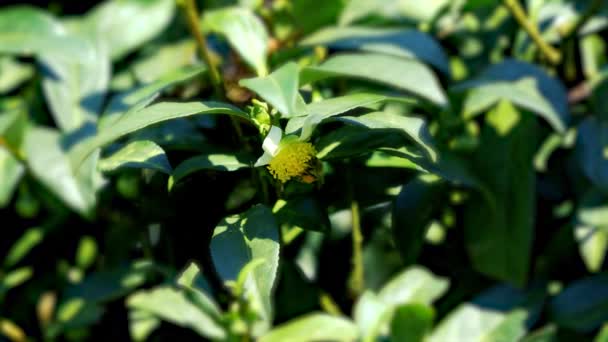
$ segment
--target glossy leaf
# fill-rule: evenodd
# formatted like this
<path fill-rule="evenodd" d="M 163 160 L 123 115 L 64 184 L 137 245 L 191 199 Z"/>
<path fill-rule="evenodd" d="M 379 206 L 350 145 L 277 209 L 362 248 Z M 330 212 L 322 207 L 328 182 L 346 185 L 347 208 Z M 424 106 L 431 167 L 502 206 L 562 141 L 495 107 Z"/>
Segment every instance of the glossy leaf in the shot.
<path fill-rule="evenodd" d="M 82 166 L 76 173 L 72 168 L 69 157 L 65 150 L 61 136 L 57 131 L 46 128 L 36 127 L 28 131 L 25 142 L 25 151 L 28 157 L 28 164 L 33 176 L 37 179 L 68 206 L 82 215 L 89 216 L 96 202 L 96 192 L 100 185 L 100 177 L 96 171 L 98 153 L 93 153 L 83 158 Z"/>
<path fill-rule="evenodd" d="M 359 50 L 409 58 L 414 58 L 430 64 L 445 73 L 449 73 L 449 67 L 448 60 L 440 45 L 431 36 L 419 31 L 414 30 L 392 29 L 383 29 L 360 26 L 352 26 L 350 27 L 329 27 L 321 30 L 305 38 L 300 44 L 311 46 L 318 45 L 325 45 L 335 49 L 346 50 Z"/>
<path fill-rule="evenodd" d="M 161 319 L 183 327 L 192 329 L 205 338 L 222 339 L 226 336 L 224 329 L 203 311 L 201 310 L 188 300 L 184 293 L 171 287 L 166 286 L 164 287 L 158 287 L 154 289 L 137 292 L 129 297 L 127 303 L 127 307 L 147 312 Z"/>
<path fill-rule="evenodd" d="M 171 174 L 172 170 L 171 166 L 163 149 L 153 142 L 145 140 L 131 142 L 108 157 L 100 160 L 98 167 L 101 171 L 110 172 L 123 168 L 140 168 L 156 170 L 164 173 Z"/>
<path fill-rule="evenodd" d="M 87 122 L 96 122 L 101 110 L 110 81 L 111 65 L 108 54 L 107 47 L 97 41 L 92 28 L 81 21 L 73 21 L 67 26 L 69 35 L 81 39 L 87 43 L 84 50 L 90 57 L 86 59 L 70 58 L 60 58 L 51 54 L 42 53 L 40 62 L 42 66 L 43 74 L 42 86 L 47 100 L 56 123 L 64 132 L 74 131 Z"/>
<path fill-rule="evenodd" d="M 130 133 L 157 123 L 172 119 L 190 116 L 197 114 L 227 114 L 237 116 L 248 119 L 247 115 L 237 108 L 230 105 L 216 102 L 160 102 L 139 110 L 126 112 L 114 125 L 102 129 L 94 136 L 78 143 L 70 152 L 72 162 L 75 167 L 79 167 L 85 159 L 96 149 L 104 146 Z"/>
<path fill-rule="evenodd" d="M 207 27 L 214 32 L 220 33 L 226 37 L 232 46 L 247 63 L 256 71 L 259 76 L 264 76 L 268 73 L 266 62 L 266 58 L 268 47 L 268 34 L 263 22 L 250 10 L 246 8 L 232 7 L 228 7 L 216 10 L 207 11 L 202 18 L 202 23 L 203 27 Z"/>
<path fill-rule="evenodd" d="M 291 62 L 282 66 L 267 76 L 263 77 L 244 79 L 240 81 L 240 85 L 245 87 L 257 93 L 257 94 L 281 113 L 283 117 L 301 116 L 307 114 L 306 104 L 299 93 L 299 68 L 296 63 Z"/>
<path fill-rule="evenodd" d="M 437 160 L 437 153 L 434 146 L 433 139 L 427 128 L 426 122 L 422 118 L 409 116 L 403 116 L 382 112 L 375 112 L 356 117 L 345 116 L 337 118 L 336 120 L 351 124 L 360 125 L 370 129 L 387 130 L 395 130 L 403 134 L 407 137 L 412 140 L 424 150 L 431 160 Z"/>
<path fill-rule="evenodd" d="M 171 0 L 107 0 L 90 11 L 87 15 L 86 20 L 94 29 L 98 37 L 109 50 L 109 54 L 113 60 L 120 59 L 157 35 L 165 29 L 173 17 L 175 9 L 175 2 Z"/>
<path fill-rule="evenodd" d="M 306 84 L 330 78 L 358 78 L 398 88 L 427 100 L 441 107 L 446 106 L 447 100 L 443 90 L 432 70 L 418 60 L 385 55 L 369 53 L 361 53 L 359 54 L 342 54 L 332 57 L 318 66 L 308 67 L 302 70 L 301 79 L 301 84 Z"/>
<path fill-rule="evenodd" d="M 245 295 L 255 303 L 254 307 L 258 308 L 259 321 L 253 326 L 253 334 L 258 336 L 269 329 L 273 318 L 273 311 L 271 301 L 272 290 L 276 277 L 279 259 L 279 229 L 270 209 L 263 206 L 255 206 L 243 214 L 227 217 L 216 227 L 211 242 L 211 254 L 216 270 L 223 281 L 237 281 L 242 268 L 254 260 L 259 260 L 263 262 L 250 271 L 245 286 Z"/>
<path fill-rule="evenodd" d="M 294 198 L 290 198 L 286 200 L 280 199 L 276 201 L 273 211 L 278 222 L 282 224 L 287 224 L 309 230 L 326 232 L 330 230 L 330 224 L 326 209 L 315 199 L 311 197 L 298 197 Z"/>
<path fill-rule="evenodd" d="M 347 342 L 356 340 L 359 334 L 357 327 L 350 321 L 341 317 L 332 316 L 322 313 L 311 313 L 278 326 L 260 338 L 259 342 L 279 342 L 283 341 L 302 342 L 314 340 L 323 340 L 341 342 Z"/>

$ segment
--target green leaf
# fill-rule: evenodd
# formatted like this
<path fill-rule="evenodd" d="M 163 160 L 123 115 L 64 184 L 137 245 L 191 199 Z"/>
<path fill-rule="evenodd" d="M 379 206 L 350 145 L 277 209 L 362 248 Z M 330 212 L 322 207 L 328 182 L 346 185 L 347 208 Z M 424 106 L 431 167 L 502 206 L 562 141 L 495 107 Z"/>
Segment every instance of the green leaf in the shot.
<path fill-rule="evenodd" d="M 194 41 L 187 39 L 174 43 L 167 43 L 159 46 L 151 52 L 151 54 L 139 59 L 133 63 L 132 69 L 135 76 L 140 83 L 147 84 L 154 82 L 169 75 L 180 71 L 192 65 L 196 58 L 196 45 Z M 196 66 L 203 70 L 207 68 L 200 64 Z"/>
<path fill-rule="evenodd" d="M 594 117 L 587 117 L 580 125 L 578 129 L 576 148 L 576 154 L 586 177 L 596 186 L 605 191 L 608 190 L 608 160 L 606 157 L 606 147 L 608 144 L 608 122 L 601 121 Z"/>
<path fill-rule="evenodd" d="M 332 316 L 322 313 L 311 313 L 278 326 L 265 335 L 260 338 L 258 342 L 279 342 L 288 341 L 292 342 L 323 341 L 350 342 L 356 340 L 359 335 L 357 327 L 350 321 L 341 317 Z"/>
<path fill-rule="evenodd" d="M 433 308 L 422 304 L 408 304 L 399 306 L 395 311 L 391 324 L 391 341 L 398 342 L 398 341 L 419 342 L 424 341 L 427 334 L 431 331 L 435 314 Z"/>
<path fill-rule="evenodd" d="M 171 0 L 108 0 L 94 8 L 88 13 L 85 20 L 93 27 L 98 37 L 108 49 L 110 55 L 113 60 L 118 60 L 161 33 L 168 25 L 173 17 L 175 9 L 175 1 Z"/>
<path fill-rule="evenodd" d="M 36 246 L 42 242 L 44 235 L 44 231 L 40 228 L 30 228 L 12 245 L 5 258 L 3 264 L 6 269 L 10 268 L 14 266 L 18 263 Z"/>
<path fill-rule="evenodd" d="M 608 274 L 598 275 L 579 280 L 571 284 L 550 302 L 550 313 L 553 319 L 561 326 L 581 332 L 589 332 L 595 329 L 608 320 Z"/>
<path fill-rule="evenodd" d="M 370 342 L 379 340 L 383 326 L 387 324 L 390 321 L 393 314 L 393 306 L 381 301 L 376 294 L 368 290 L 361 295 L 358 300 L 353 309 L 353 315 L 355 322 L 359 328 L 362 336 L 362 341 Z"/>
<path fill-rule="evenodd" d="M 357 54 L 340 54 L 332 57 L 318 66 L 308 67 L 302 70 L 300 84 L 307 84 L 326 79 L 340 77 L 362 79 L 398 88 L 427 100 L 441 107 L 446 107 L 447 101 L 444 92 L 432 70 L 424 64 L 413 59 L 370 53 L 361 53 Z"/>
<path fill-rule="evenodd" d="M 169 181 L 169 189 L 170 189 L 181 180 L 193 173 L 203 170 L 228 171 L 235 171 L 244 168 L 248 168 L 252 167 L 254 161 L 254 157 L 247 153 L 237 153 L 235 154 L 206 154 L 193 157 L 184 161 L 176 167 Z"/>
<path fill-rule="evenodd" d="M 96 122 L 101 110 L 109 84 L 111 71 L 111 64 L 106 47 L 95 39 L 95 35 L 92 28 L 82 21 L 71 21 L 67 26 L 70 36 L 76 37 L 88 43 L 85 47 L 89 58 L 85 59 L 71 58 L 72 59 L 61 58 L 51 54 L 42 53 L 40 60 L 43 72 L 42 86 L 49 106 L 58 127 L 65 132 L 74 131 L 87 122 Z"/>
<path fill-rule="evenodd" d="M 391 98 L 381 95 L 366 93 L 357 93 L 328 99 L 312 103 L 307 105 L 307 111 L 310 115 L 295 117 L 290 119 L 286 127 L 286 133 L 291 134 L 301 129 L 300 137 L 303 140 L 309 139 L 312 135 L 315 128 L 325 120 L 344 113 L 356 108 L 374 105 L 379 102 L 391 99 L 400 100 L 402 99 Z"/>
<path fill-rule="evenodd" d="M 443 184 L 436 176 L 420 175 L 415 178 L 404 185 L 394 202 L 392 218 L 392 224 L 393 238 L 405 264 L 414 264 L 422 249 L 424 243 L 427 230 L 433 214 L 436 209 L 435 205 L 439 202 L 444 189 Z"/>
<path fill-rule="evenodd" d="M 161 319 L 179 326 L 193 330 L 203 337 L 214 339 L 223 339 L 227 336 L 224 328 L 217 323 L 207 314 L 196 306 L 187 298 L 183 292 L 168 286 L 163 286 L 148 290 L 139 291 L 130 296 L 127 300 L 127 306 L 132 309 L 135 309 L 149 313 Z"/>
<path fill-rule="evenodd" d="M 566 90 L 560 81 L 549 76 L 541 69 L 531 64 L 513 60 L 509 60 L 493 65 L 474 81 L 465 82 L 453 90 L 470 90 L 463 106 L 464 117 L 470 118 L 487 110 L 501 100 L 507 100 L 523 109 L 531 111 L 541 116 L 558 132 L 565 132 L 570 116 L 568 107 Z"/>
<path fill-rule="evenodd" d="M 210 294 L 211 290 L 209 285 L 203 276 L 201 271 L 195 263 L 190 263 L 190 264 L 177 279 L 177 283 L 184 291 L 189 300 L 201 310 L 218 322 L 222 320 L 222 314 L 220 309 Z"/>
<path fill-rule="evenodd" d="M 84 216 L 90 216 L 96 202 L 96 192 L 100 185 L 100 177 L 96 170 L 98 153 L 94 153 L 83 157 L 82 167 L 75 173 L 72 168 L 69 157 L 63 145 L 62 136 L 55 130 L 39 127 L 35 127 L 28 130 L 25 140 L 25 151 L 27 155 L 27 162 L 32 174 L 36 178 L 69 207 Z"/>
<path fill-rule="evenodd" d="M 438 326 L 434 331 L 428 340 L 429 342 L 458 341 L 482 342 L 489 341 L 517 341 L 524 336 L 526 331 L 525 326 L 526 312 L 522 310 L 516 310 L 509 313 L 505 313 L 482 307 L 472 304 L 467 303 L 461 305 L 446 317 Z"/>
<path fill-rule="evenodd" d="M 394 277 L 382 288 L 378 294 L 379 299 L 387 304 L 395 306 L 403 304 L 417 303 L 422 304 L 429 305 L 444 294 L 447 290 L 449 286 L 449 280 L 442 277 L 436 276 L 426 269 L 419 266 L 412 266 L 402 272 Z"/>
<path fill-rule="evenodd" d="M 497 107 L 487 115 L 487 123 L 482 130 L 480 148 L 476 151 L 473 161 L 475 172 L 489 191 L 488 195 L 476 194 L 466 205 L 464 214 L 465 236 L 466 244 L 474 267 L 479 271 L 489 276 L 515 284 L 522 285 L 526 282 L 534 233 L 535 191 L 535 175 L 533 167 L 533 160 L 536 149 L 536 134 L 537 126 L 536 117 L 521 115 L 509 102 L 501 101 Z M 511 127 L 509 131 L 505 131 L 507 126 Z"/>
<path fill-rule="evenodd" d="M 130 293 L 135 289 L 145 283 L 151 271 L 152 264 L 145 261 L 136 261 L 131 264 L 103 270 L 92 273 L 81 282 L 77 284 L 67 287 L 64 294 L 67 298 L 79 298 L 83 299 L 87 302 L 98 303 L 111 301 Z"/>
<path fill-rule="evenodd" d="M 526 321 L 533 322 L 539 314 L 544 304 L 546 287 L 541 285 L 525 291 L 518 290 L 509 286 L 496 286 L 485 291 L 479 295 L 471 302 L 461 304 L 444 318 L 433 332 L 428 340 L 431 342 L 464 340 L 473 342 L 500 341 L 519 341 L 526 333 Z"/>
<path fill-rule="evenodd" d="M 305 38 L 300 44 L 309 46 L 324 45 L 335 49 L 346 50 L 359 50 L 409 58 L 415 58 L 432 65 L 444 73 L 449 74 L 449 65 L 448 60 L 439 43 L 428 34 L 414 30 L 392 29 L 376 28 L 361 26 L 353 26 L 349 27 L 327 27 Z"/>
<path fill-rule="evenodd" d="M 85 59 L 90 58 L 85 41 L 69 36 L 64 28 L 58 21 L 45 11 L 31 6 L 17 5 L 0 9 L 0 54 L 38 55 L 42 53 L 55 55 L 70 59 L 74 58 Z"/>
<path fill-rule="evenodd" d="M 250 9 L 237 7 L 229 7 L 216 10 L 206 11 L 201 22 L 203 26 L 208 28 L 212 31 L 225 35 L 231 45 L 247 63 L 256 71 L 259 76 L 265 76 L 268 72 L 266 63 L 266 59 L 269 39 L 264 24 Z"/>
<path fill-rule="evenodd" d="M 24 173 L 25 169 L 24 167 L 7 149 L 0 145 L 0 208 L 7 206 L 10 201 L 15 190 Z"/>
<path fill-rule="evenodd" d="M 414 0 L 350 0 L 341 15 L 339 21 L 340 26 L 347 25 L 370 16 L 376 15 L 388 20 L 392 20 L 399 21 L 406 20 L 415 22 L 432 20 L 449 2 L 448 0 L 433 0 L 426 2 L 421 2 Z"/>
<path fill-rule="evenodd" d="M 34 69 L 30 64 L 22 63 L 11 57 L 7 56 L 0 57 L 0 94 L 9 93 L 34 75 Z"/>
<path fill-rule="evenodd" d="M 149 312 L 140 310 L 132 309 L 129 313 L 129 329 L 130 335 L 133 341 L 139 342 L 148 341 L 150 334 L 160 326 L 161 322 L 155 315 Z"/>
<path fill-rule="evenodd" d="M 264 262 L 250 272 L 249 279 L 246 283 L 245 296 L 253 301 L 253 307 L 258 309 L 259 320 L 253 326 L 253 336 L 258 336 L 270 328 L 273 317 L 271 299 L 273 286 L 275 282 L 279 259 L 279 228 L 269 208 L 260 205 L 252 208 L 243 214 L 227 217 L 216 227 L 211 242 L 211 254 L 215 268 L 223 282 L 236 282 L 242 269 L 253 260 L 260 259 Z"/>
<path fill-rule="evenodd" d="M 385 130 L 396 130 L 412 140 L 427 153 L 431 160 L 437 160 L 437 153 L 434 146 L 433 139 L 427 128 L 426 120 L 418 117 L 404 116 L 384 112 L 374 112 L 357 117 L 346 116 L 336 118 L 337 121 L 363 126 L 370 129 Z"/>
<path fill-rule="evenodd" d="M 331 228 L 326 209 L 315 198 L 307 196 L 305 197 L 300 197 L 290 198 L 286 200 L 280 199 L 276 201 L 273 211 L 277 220 L 281 224 L 287 224 L 304 229 L 324 232 L 328 232 Z"/>
<path fill-rule="evenodd" d="M 608 324 L 604 324 L 602 328 L 595 338 L 594 341 L 595 342 L 607 342 L 608 340 Z"/>
<path fill-rule="evenodd" d="M 157 123 L 172 119 L 190 116 L 197 114 L 227 114 L 241 117 L 248 120 L 247 115 L 237 108 L 230 105 L 217 102 L 187 102 L 183 103 L 175 102 L 160 102 L 139 110 L 130 111 L 126 113 L 114 124 L 110 126 L 102 128 L 96 135 L 78 143 L 70 152 L 70 156 L 73 164 L 77 169 L 89 155 L 98 148 L 102 147 L 128 134 Z"/>
<path fill-rule="evenodd" d="M 125 114 L 129 111 L 135 108 L 138 110 L 143 108 L 150 104 L 158 95 L 162 91 L 167 88 L 181 83 L 201 74 L 207 69 L 201 65 L 196 67 L 190 67 L 182 68 L 164 75 L 156 81 L 119 94 L 112 97 L 108 105 L 98 123 L 99 129 L 103 129 L 114 124 Z"/>
<path fill-rule="evenodd" d="M 299 68 L 295 62 L 289 62 L 273 72 L 269 76 L 241 80 L 238 84 L 253 91 L 279 111 L 284 118 L 295 116 L 301 116 L 307 114 L 306 104 L 299 93 Z"/>
<path fill-rule="evenodd" d="M 145 140 L 131 142 L 110 156 L 99 161 L 98 167 L 101 171 L 110 172 L 123 168 L 140 168 L 156 170 L 164 173 L 171 174 L 172 170 L 171 166 L 163 149 L 154 142 Z"/>
<path fill-rule="evenodd" d="M 550 324 L 537 330 L 537 331 L 531 333 L 524 338 L 521 342 L 552 342 L 557 341 L 557 328 L 554 324 Z"/>

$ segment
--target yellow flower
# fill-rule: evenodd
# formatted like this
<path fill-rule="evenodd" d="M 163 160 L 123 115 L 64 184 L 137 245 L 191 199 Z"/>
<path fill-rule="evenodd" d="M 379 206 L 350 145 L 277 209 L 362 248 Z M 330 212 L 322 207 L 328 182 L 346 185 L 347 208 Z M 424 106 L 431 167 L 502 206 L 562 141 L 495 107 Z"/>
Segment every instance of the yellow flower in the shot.
<path fill-rule="evenodd" d="M 311 143 L 298 141 L 294 142 L 288 143 L 281 147 L 278 152 L 270 162 L 268 168 L 271 173 L 275 178 L 284 183 L 294 177 L 299 177 L 305 175 L 310 167 L 315 158 L 316 151 Z"/>
<path fill-rule="evenodd" d="M 310 182 L 306 176 L 311 175 L 311 170 L 315 170 L 317 166 L 316 151 L 314 147 L 311 143 L 299 140 L 296 136 L 289 136 L 283 137 L 283 131 L 278 127 L 272 126 L 268 134 L 263 143 L 264 154 L 256 162 L 255 166 L 261 166 L 266 165 L 273 177 L 283 183 L 288 181 L 293 178 L 307 182 Z"/>

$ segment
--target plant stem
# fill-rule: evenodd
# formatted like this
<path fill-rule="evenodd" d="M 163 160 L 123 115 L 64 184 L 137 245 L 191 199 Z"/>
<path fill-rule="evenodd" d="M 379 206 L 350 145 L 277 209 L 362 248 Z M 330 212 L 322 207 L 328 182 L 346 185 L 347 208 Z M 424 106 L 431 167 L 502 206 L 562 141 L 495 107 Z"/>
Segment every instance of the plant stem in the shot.
<path fill-rule="evenodd" d="M 343 314 L 340 308 L 331 296 L 331 295 L 323 291 L 321 291 L 320 296 L 320 304 L 322 309 L 329 314 L 335 316 L 342 316 Z"/>
<path fill-rule="evenodd" d="M 542 38 L 541 34 L 536 25 L 535 25 L 530 21 L 518 0 L 503 0 L 503 4 L 506 6 L 520 26 L 525 30 L 540 50 L 543 55 L 549 60 L 549 62 L 555 65 L 559 64 L 562 58 L 560 51 L 550 45 Z"/>
<path fill-rule="evenodd" d="M 205 39 L 202 34 L 199 22 L 199 12 L 196 5 L 195 0 L 179 0 L 178 2 L 181 6 L 187 19 L 188 25 L 192 35 L 194 37 L 198 47 L 200 55 L 208 68 L 211 82 L 218 96 L 223 97 L 223 83 L 221 75 L 218 70 L 216 65 L 213 63 L 210 52 Z"/>
<path fill-rule="evenodd" d="M 353 249 L 352 260 L 352 290 L 356 296 L 364 291 L 364 271 L 362 250 L 363 238 L 360 221 L 359 203 L 352 196 L 351 201 L 352 229 L 352 245 Z"/>

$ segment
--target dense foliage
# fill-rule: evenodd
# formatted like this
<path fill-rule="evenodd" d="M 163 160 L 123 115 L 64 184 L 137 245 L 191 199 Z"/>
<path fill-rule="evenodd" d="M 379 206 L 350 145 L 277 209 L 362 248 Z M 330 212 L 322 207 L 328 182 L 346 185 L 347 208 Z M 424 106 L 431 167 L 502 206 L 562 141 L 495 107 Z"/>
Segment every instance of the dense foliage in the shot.
<path fill-rule="evenodd" d="M 0 340 L 101 341 L 431 341 L 435 342 L 548 341 L 608 341 L 608 275 L 604 261 L 608 246 L 608 62 L 607 58 L 608 6 L 603 0 L 458 0 L 268 0 L 106 0 L 95 4 L 90 1 L 57 1 L 0 6 Z"/>

